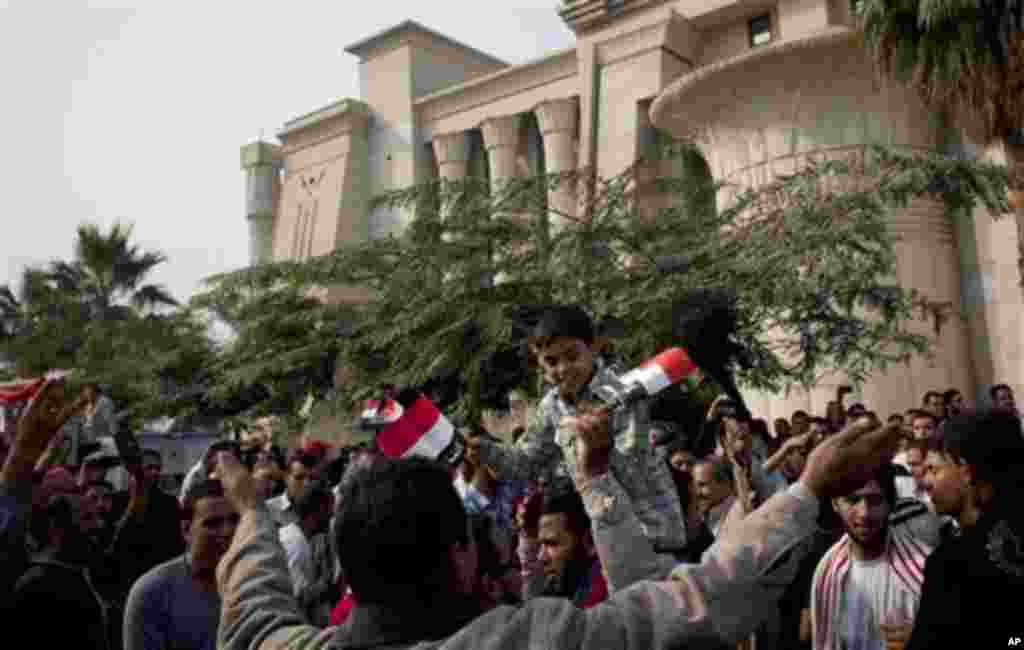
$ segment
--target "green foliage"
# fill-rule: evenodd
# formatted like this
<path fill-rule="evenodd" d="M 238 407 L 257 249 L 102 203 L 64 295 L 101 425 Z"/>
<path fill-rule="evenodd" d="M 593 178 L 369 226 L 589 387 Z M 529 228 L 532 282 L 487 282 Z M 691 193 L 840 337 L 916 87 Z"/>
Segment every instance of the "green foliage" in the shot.
<path fill-rule="evenodd" d="M 175 415 L 175 400 L 182 387 L 195 383 L 214 352 L 203 323 L 187 310 L 168 310 L 177 304 L 163 287 L 144 283 L 145 277 L 166 259 L 162 254 L 143 250 L 131 243 L 131 228 L 118 223 L 106 233 L 90 223 L 77 228 L 73 260 L 54 260 L 44 267 L 25 269 L 18 294 L 7 286 L 0 287 L 0 352 L 14 363 L 22 375 L 35 375 L 57 367 L 76 371 L 77 378 L 109 385 L 119 409 L 127 412 L 127 426 L 138 426 L 142 420 L 160 415 Z"/>
<path fill-rule="evenodd" d="M 384 237 L 305 261 L 270 264 L 217 277 L 196 306 L 231 305 L 240 329 L 239 339 L 221 360 L 229 385 L 256 381 L 278 386 L 287 373 L 334 352 L 353 376 L 336 398 L 341 409 L 386 383 L 423 384 L 442 376 L 454 377 L 466 388 L 459 396 L 459 410 L 474 416 L 497 377 L 493 361 L 498 353 L 516 359 L 525 333 L 516 315 L 526 306 L 569 302 L 585 304 L 599 320 L 612 319 L 624 324 L 625 335 L 613 339 L 615 353 L 634 363 L 666 346 L 679 343 L 673 306 L 701 289 L 729 288 L 737 293 L 740 341 L 751 353 L 752 366 L 738 373 L 742 384 L 767 389 L 812 382 L 824 372 L 840 367 L 857 379 L 910 355 L 927 353 L 929 339 L 908 329 L 911 320 L 945 318 L 949 308 L 895 284 L 895 245 L 886 227 L 891 211 L 922 195 L 944 201 L 951 210 L 981 203 L 992 210 L 1005 210 L 1005 172 L 996 166 L 934 156 L 912 156 L 874 147 L 854 161 L 811 162 L 804 170 L 758 189 L 737 193 L 734 203 L 715 210 L 716 188 L 695 171 L 693 147 L 682 145 L 667 149 L 661 156 L 681 161 L 675 172 L 646 183 L 652 165 L 665 170 L 665 160 L 647 161 L 611 180 L 575 173 L 513 180 L 493 194 L 482 180 L 430 183 L 380 197 L 379 206 L 417 207 L 416 217 L 403 235 Z M 547 228 L 546 188 L 567 184 L 585 189 L 579 215 L 556 215 L 568 220 L 562 229 Z M 367 301 L 341 306 L 303 300 L 314 287 L 365 286 Z M 687 259 L 681 270 L 667 274 L 657 263 L 662 255 L 682 253 Z M 859 179 L 857 188 L 831 192 L 823 189 L 824 182 L 851 178 Z M 652 187 L 663 201 L 659 210 L 650 209 Z M 521 377 L 528 391 L 538 383 Z"/>

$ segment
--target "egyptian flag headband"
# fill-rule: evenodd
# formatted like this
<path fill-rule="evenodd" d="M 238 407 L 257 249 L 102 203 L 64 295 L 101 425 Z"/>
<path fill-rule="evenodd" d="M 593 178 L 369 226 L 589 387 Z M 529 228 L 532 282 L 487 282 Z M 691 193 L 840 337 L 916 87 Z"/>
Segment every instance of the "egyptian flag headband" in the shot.
<path fill-rule="evenodd" d="M 404 389 L 393 399 L 369 400 L 357 423 L 360 429 L 375 431 L 376 448 L 385 456 L 393 459 L 419 456 L 438 461 L 450 466 L 458 465 L 464 457 L 466 445 L 464 440 L 452 424 L 431 401 L 415 389 Z"/>

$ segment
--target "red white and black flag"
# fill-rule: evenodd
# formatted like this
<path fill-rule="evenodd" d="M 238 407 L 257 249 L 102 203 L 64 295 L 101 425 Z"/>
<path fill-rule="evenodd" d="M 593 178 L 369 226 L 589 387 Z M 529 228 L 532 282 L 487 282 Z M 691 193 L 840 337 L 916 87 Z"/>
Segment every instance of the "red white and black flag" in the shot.
<path fill-rule="evenodd" d="M 390 458 L 424 457 L 451 465 L 460 463 L 465 451 L 465 443 L 451 422 L 430 400 L 417 390 L 405 389 L 394 399 L 374 400 L 368 401 L 360 419 L 361 426 L 376 430 L 376 445 L 383 455 Z"/>

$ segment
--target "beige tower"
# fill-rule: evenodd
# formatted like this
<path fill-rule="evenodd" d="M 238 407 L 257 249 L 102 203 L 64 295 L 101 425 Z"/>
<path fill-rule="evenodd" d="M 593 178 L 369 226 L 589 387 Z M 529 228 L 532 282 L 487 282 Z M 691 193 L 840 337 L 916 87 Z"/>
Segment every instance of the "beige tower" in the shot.
<path fill-rule="evenodd" d="M 281 151 L 278 146 L 259 141 L 241 147 L 241 168 L 245 172 L 246 186 L 245 211 L 249 234 L 249 254 L 250 264 L 258 264 L 272 260 L 274 235 L 277 208 L 280 197 L 281 185 L 280 179 L 281 159 Z"/>

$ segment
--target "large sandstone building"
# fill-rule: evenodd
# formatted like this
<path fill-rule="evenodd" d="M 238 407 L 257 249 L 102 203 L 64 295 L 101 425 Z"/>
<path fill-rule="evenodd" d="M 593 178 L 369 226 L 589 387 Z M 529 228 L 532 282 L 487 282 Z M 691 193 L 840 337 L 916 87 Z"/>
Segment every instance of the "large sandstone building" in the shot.
<path fill-rule="evenodd" d="M 577 37 L 575 46 L 526 64 L 512 65 L 410 21 L 347 47 L 359 60 L 362 97 L 342 100 L 287 122 L 278 135 L 280 145 L 261 142 L 242 147 L 242 165 L 248 180 L 247 212 L 253 261 L 301 259 L 330 252 L 339 245 L 400 231 L 412 216 L 405 211 L 369 208 L 372 196 L 436 177 L 451 178 L 488 171 L 493 182 L 531 171 L 555 172 L 588 166 L 609 178 L 634 163 L 658 137 L 697 138 L 713 177 L 754 187 L 793 169 L 812 155 L 846 156 L 874 143 L 1001 159 L 1001 151 L 976 147 L 926 110 L 911 91 L 878 81 L 859 42 L 855 1 L 838 0 L 568 0 L 558 11 Z M 884 416 L 919 403 L 925 390 L 957 387 L 983 404 L 992 382 L 1024 386 L 1021 295 L 1016 264 L 1016 230 L 1012 219 L 994 220 L 987 213 L 949 214 L 939 205 L 919 202 L 893 216 L 892 229 L 899 237 L 899 281 L 959 310 L 936 338 L 934 359 L 916 359 L 876 377 L 856 395 Z M 809 391 L 748 395 L 752 409 L 764 418 L 788 416 L 797 408 L 822 413 L 842 377 L 833 375 Z M 564 186 L 549 195 L 549 205 L 570 211 L 576 203 L 570 188 Z"/>

